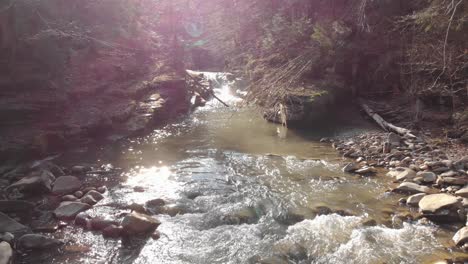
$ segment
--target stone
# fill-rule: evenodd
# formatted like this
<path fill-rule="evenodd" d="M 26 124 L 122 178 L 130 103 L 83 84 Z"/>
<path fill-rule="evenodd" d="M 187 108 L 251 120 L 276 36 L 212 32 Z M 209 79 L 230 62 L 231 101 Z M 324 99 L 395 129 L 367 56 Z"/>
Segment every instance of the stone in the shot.
<path fill-rule="evenodd" d="M 466 186 L 461 189 L 455 192 L 455 195 L 458 196 L 465 198 L 468 198 L 468 186 Z"/>
<path fill-rule="evenodd" d="M 77 215 L 79 213 L 87 210 L 91 208 L 92 207 L 88 204 L 79 202 L 62 202 L 56 210 L 55 208 L 54 215 L 59 219 L 63 219 L 67 220 L 74 219 Z"/>
<path fill-rule="evenodd" d="M 447 177 L 454 177 L 458 176 L 458 173 L 455 171 L 448 171 L 446 172 L 445 172 L 441 174 L 440 173 L 440 177 L 444 178 Z"/>
<path fill-rule="evenodd" d="M 406 170 L 407 170 L 407 168 L 399 167 L 392 169 L 386 174 L 386 176 L 394 178 L 398 175 Z"/>
<path fill-rule="evenodd" d="M 411 180 L 416 177 L 416 172 L 408 168 L 409 169 L 406 169 L 400 173 L 395 177 L 397 181 Z"/>
<path fill-rule="evenodd" d="M 41 194 L 50 192 L 52 188 L 52 183 L 55 179 L 54 175 L 50 172 L 46 170 L 41 170 L 43 171 L 34 172 L 27 176 L 28 177 L 23 178 L 7 187 L 7 191 L 16 189 L 23 193 Z"/>
<path fill-rule="evenodd" d="M 54 185 L 52 191 L 55 194 L 64 195 L 73 193 L 77 191 L 81 188 L 82 184 L 80 180 L 77 177 L 73 176 L 60 176 L 62 177 L 58 177 L 54 183 Z"/>
<path fill-rule="evenodd" d="M 373 167 L 365 166 L 364 167 L 355 171 L 355 173 L 362 175 L 369 174 L 374 174 L 378 171 Z"/>
<path fill-rule="evenodd" d="M 31 230 L 27 227 L 19 223 L 13 219 L 6 215 L 0 212 L 0 233 L 3 233 L 8 232 L 13 234 L 26 233 L 30 231 Z"/>
<path fill-rule="evenodd" d="M 101 193 L 102 194 L 104 194 L 106 192 L 107 188 L 105 186 L 101 186 L 97 188 L 97 191 Z"/>
<path fill-rule="evenodd" d="M 147 201 L 145 204 L 147 207 L 155 207 L 162 206 L 166 205 L 166 203 L 163 199 L 157 198 L 159 199 L 155 199 Z"/>
<path fill-rule="evenodd" d="M 428 171 L 424 171 L 416 173 L 417 177 L 422 177 L 422 181 L 426 183 L 432 183 L 436 181 L 437 179 L 437 175 L 435 173 Z"/>
<path fill-rule="evenodd" d="M 437 181 L 438 185 L 444 185 L 442 184 L 453 185 L 466 185 L 468 182 L 468 178 L 464 177 L 439 177 Z"/>
<path fill-rule="evenodd" d="M 392 132 L 390 133 L 389 133 L 387 137 L 387 142 L 391 145 L 389 146 L 395 147 L 399 147 L 401 143 L 401 137 L 398 135 Z"/>
<path fill-rule="evenodd" d="M 419 193 L 414 195 L 413 195 L 409 197 L 408 197 L 407 201 L 407 205 L 412 206 L 418 206 L 419 203 L 421 199 L 425 196 L 427 195 L 423 193 Z"/>
<path fill-rule="evenodd" d="M 113 220 L 97 217 L 92 219 L 91 218 L 90 225 L 93 230 L 102 230 L 112 225 L 118 225 L 118 223 L 117 222 Z"/>
<path fill-rule="evenodd" d="M 353 162 L 352 163 L 348 163 L 347 165 L 342 168 L 342 171 L 346 173 L 350 173 L 355 171 L 359 169 L 359 165 Z"/>
<path fill-rule="evenodd" d="M 86 195 L 80 199 L 80 202 L 86 204 L 90 205 L 91 206 L 96 204 L 98 202 L 90 195 Z"/>
<path fill-rule="evenodd" d="M 413 194 L 420 193 L 430 193 L 431 191 L 432 190 L 428 187 L 419 185 L 415 183 L 409 182 L 402 182 L 398 187 L 393 190 L 394 192 L 405 193 Z"/>
<path fill-rule="evenodd" d="M 79 199 L 75 197 L 77 196 L 71 195 L 66 195 L 61 197 L 61 201 L 76 201 Z"/>
<path fill-rule="evenodd" d="M 56 247 L 61 245 L 64 243 L 60 240 L 54 239 L 43 235 L 37 234 L 26 234 L 19 238 L 16 244 L 19 248 L 24 249 L 32 250 L 39 249 L 48 249 L 52 247 Z"/>
<path fill-rule="evenodd" d="M 147 215 L 135 212 L 131 212 L 133 213 L 127 215 L 122 221 L 121 225 L 123 229 L 126 234 L 131 235 L 141 234 L 153 232 L 161 223 L 160 221 Z"/>
<path fill-rule="evenodd" d="M 158 240 L 161 236 L 160 232 L 156 230 L 157 231 L 155 231 L 151 234 L 151 238 L 154 240 Z"/>
<path fill-rule="evenodd" d="M 456 233 L 453 238 L 454 243 L 458 246 L 462 246 L 466 243 L 468 242 L 468 227 L 466 226 L 465 226 Z"/>
<path fill-rule="evenodd" d="M 83 197 L 84 193 L 82 191 L 78 191 L 74 193 L 74 196 L 78 198 L 78 199 L 82 197 Z"/>
<path fill-rule="evenodd" d="M 7 213 L 25 213 L 29 214 L 33 212 L 35 209 L 35 205 L 31 203 L 26 201 L 16 200 L 0 200 L 0 212 Z"/>
<path fill-rule="evenodd" d="M 461 201 L 457 197 L 447 194 L 441 193 L 439 194 L 433 194 L 427 195 L 422 198 L 419 203 L 419 207 L 422 213 L 436 213 L 441 210 L 444 209 L 460 208 L 461 206 Z"/>
<path fill-rule="evenodd" d="M 91 196 L 94 200 L 99 201 L 105 198 L 104 197 L 100 192 L 99 192 L 95 190 L 91 190 L 86 193 L 86 196 Z"/>
<path fill-rule="evenodd" d="M 0 264 L 8 264 L 12 263 L 13 251 L 10 244 L 6 242 L 0 242 Z"/>
<path fill-rule="evenodd" d="M 3 241 L 8 242 L 6 243 L 12 244 L 14 240 L 15 236 L 11 233 L 7 232 L 3 233 L 1 233 L 0 236 L 0 242 Z"/>
<path fill-rule="evenodd" d="M 123 232 L 123 228 L 121 226 L 115 225 L 111 225 L 109 226 L 108 226 L 102 230 L 102 233 L 104 237 L 108 237 L 113 238 L 119 237 L 121 236 Z"/>
<path fill-rule="evenodd" d="M 85 173 L 91 171 L 91 167 L 87 166 L 83 166 L 75 165 L 77 166 L 73 166 L 71 169 L 72 174 L 77 175 L 87 174 Z"/>
<path fill-rule="evenodd" d="M 87 213 L 83 212 L 79 213 L 78 213 L 75 218 L 75 224 L 81 226 L 85 227 L 88 226 L 88 223 L 91 218 Z"/>

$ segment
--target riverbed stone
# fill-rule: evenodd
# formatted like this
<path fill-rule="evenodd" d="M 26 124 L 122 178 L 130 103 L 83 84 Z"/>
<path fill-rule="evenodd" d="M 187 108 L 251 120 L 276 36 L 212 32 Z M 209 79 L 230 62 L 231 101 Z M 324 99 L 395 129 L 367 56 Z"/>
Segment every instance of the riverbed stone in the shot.
<path fill-rule="evenodd" d="M 99 192 L 95 190 L 91 190 L 87 192 L 85 196 L 91 196 L 94 200 L 99 201 L 105 198 L 104 197 L 100 192 Z"/>
<path fill-rule="evenodd" d="M 92 207 L 88 204 L 79 202 L 62 202 L 59 206 L 54 212 L 55 216 L 59 219 L 71 219 L 75 218 L 78 213 L 85 211 L 91 208 Z"/>
<path fill-rule="evenodd" d="M 430 193 L 431 191 L 431 189 L 429 187 L 416 184 L 417 183 L 407 182 L 402 182 L 398 187 L 393 190 L 394 192 L 403 193 L 413 194 L 420 193 Z"/>
<path fill-rule="evenodd" d="M 8 243 L 12 244 L 15 238 L 15 237 L 12 233 L 8 232 L 4 232 L 6 233 L 0 233 L 0 242 L 4 241 Z"/>
<path fill-rule="evenodd" d="M 461 189 L 455 192 L 455 195 L 458 196 L 465 198 L 468 198 L 468 186 L 466 186 Z"/>
<path fill-rule="evenodd" d="M 82 203 L 87 204 L 91 206 L 96 204 L 98 202 L 90 195 L 86 195 L 82 197 L 79 201 Z"/>
<path fill-rule="evenodd" d="M 423 172 L 418 172 L 416 175 L 417 177 L 421 177 L 422 178 L 422 182 L 428 183 L 432 183 L 436 181 L 437 179 L 437 175 L 435 173 L 428 171 L 421 171 Z"/>
<path fill-rule="evenodd" d="M 31 230 L 28 227 L 21 224 L 15 220 L 4 214 L 0 212 L 0 233 L 3 233 L 8 232 L 13 234 L 24 233 L 25 233 Z"/>
<path fill-rule="evenodd" d="M 13 251 L 10 244 L 6 242 L 2 241 L 4 242 L 0 242 L 0 264 L 9 264 L 12 262 L 13 252 Z"/>
<path fill-rule="evenodd" d="M 407 205 L 412 206 L 418 206 L 418 205 L 420 201 L 426 194 L 424 193 L 420 193 L 413 195 L 407 198 Z"/>
<path fill-rule="evenodd" d="M 55 179 L 54 175 L 50 171 L 44 170 L 36 171 L 14 183 L 7 187 L 7 191 L 17 189 L 23 193 L 41 194 L 50 192 L 52 188 L 52 183 Z"/>
<path fill-rule="evenodd" d="M 55 194 L 64 195 L 73 193 L 77 191 L 81 188 L 82 184 L 80 180 L 77 177 L 73 176 L 60 176 L 62 177 L 58 177 L 54 183 L 54 185 L 52 191 Z"/>
<path fill-rule="evenodd" d="M 19 238 L 16 244 L 19 248 L 24 249 L 34 250 L 35 249 L 50 249 L 48 248 L 59 246 L 63 244 L 62 240 L 55 239 L 39 234 L 26 234 Z"/>
<path fill-rule="evenodd" d="M 454 243 L 458 246 L 462 246 L 468 242 L 468 227 L 466 226 L 465 226 L 456 233 L 453 238 Z"/>
<path fill-rule="evenodd" d="M 118 225 L 117 221 L 109 219 L 98 217 L 91 219 L 90 224 L 90 225 L 93 230 L 102 230 L 112 225 Z"/>
<path fill-rule="evenodd" d="M 440 185 L 460 185 L 466 185 L 468 182 L 468 178 L 464 177 L 439 177 L 437 181 L 437 184 Z"/>
<path fill-rule="evenodd" d="M 401 137 L 398 135 L 392 132 L 390 133 L 389 133 L 387 137 L 387 141 L 390 145 L 392 147 L 399 147 L 401 143 Z"/>
<path fill-rule="evenodd" d="M 357 170 L 354 172 L 361 175 L 374 174 L 377 172 L 376 168 L 369 166 L 364 166 L 364 167 Z"/>
<path fill-rule="evenodd" d="M 419 207 L 422 213 L 435 213 L 443 209 L 454 209 L 459 208 L 461 207 L 461 203 L 460 199 L 454 196 L 447 194 L 441 193 L 439 194 L 433 194 L 424 196 L 419 203 Z"/>
<path fill-rule="evenodd" d="M 76 201 L 79 199 L 77 198 L 73 195 L 66 195 L 61 197 L 61 201 Z"/>
<path fill-rule="evenodd" d="M 358 164 L 353 162 L 350 162 L 352 163 L 348 163 L 346 166 L 345 165 L 342 169 L 343 172 L 350 173 L 355 171 L 359 169 L 360 168 Z"/>
<path fill-rule="evenodd" d="M 401 172 L 395 177 L 397 181 L 411 180 L 417 176 L 416 172 L 408 168 Z"/>
<path fill-rule="evenodd" d="M 75 224 L 81 226 L 86 227 L 91 218 L 86 212 L 81 212 L 77 214 L 75 218 Z"/>
<path fill-rule="evenodd" d="M 148 215 L 135 212 L 131 212 L 133 213 L 127 215 L 122 221 L 121 225 L 125 233 L 129 235 L 133 235 L 149 233 L 155 230 L 161 223 L 160 221 Z"/>
<path fill-rule="evenodd" d="M 35 208 L 35 204 L 26 201 L 18 200 L 0 200 L 0 212 L 7 213 L 25 213 L 29 214 L 33 212 Z"/>
<path fill-rule="evenodd" d="M 119 237 L 122 235 L 123 231 L 123 227 L 116 225 L 112 225 L 108 226 L 102 230 L 102 233 L 104 237 L 108 237 L 113 238 Z"/>
<path fill-rule="evenodd" d="M 77 175 L 87 174 L 85 173 L 88 172 L 92 170 L 92 168 L 88 166 L 76 165 L 71 168 L 71 170 L 72 174 Z"/>

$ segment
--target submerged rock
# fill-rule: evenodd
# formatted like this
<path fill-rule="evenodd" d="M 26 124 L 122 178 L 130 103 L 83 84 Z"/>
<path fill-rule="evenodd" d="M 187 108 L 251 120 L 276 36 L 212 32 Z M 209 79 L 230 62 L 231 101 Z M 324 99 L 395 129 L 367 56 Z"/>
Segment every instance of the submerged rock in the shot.
<path fill-rule="evenodd" d="M 13 251 L 10 244 L 6 242 L 0 242 L 0 264 L 9 264 L 12 262 L 13 252 Z"/>
<path fill-rule="evenodd" d="M 59 219 L 63 219 L 68 220 L 75 218 L 78 213 L 85 211 L 91 208 L 92 207 L 88 204 L 77 202 L 62 202 L 59 206 L 54 212 L 55 216 Z"/>
<path fill-rule="evenodd" d="M 80 180 L 76 177 L 72 176 L 62 176 L 58 178 L 57 178 L 54 184 L 52 192 L 55 194 L 63 195 L 68 194 L 74 193 L 74 192 L 79 190 L 80 189 L 82 184 Z"/>
<path fill-rule="evenodd" d="M 43 235 L 37 234 L 27 234 L 19 238 L 17 242 L 17 246 L 22 249 L 27 249 L 31 250 L 36 249 L 50 249 L 48 248 L 59 246 L 63 244 L 64 243 L 60 240 L 55 239 L 47 237 Z"/>
<path fill-rule="evenodd" d="M 133 235 L 149 233 L 154 231 L 161 223 L 160 221 L 154 218 L 144 214 L 133 212 L 125 217 L 122 221 L 121 225 L 125 233 L 129 235 Z"/>

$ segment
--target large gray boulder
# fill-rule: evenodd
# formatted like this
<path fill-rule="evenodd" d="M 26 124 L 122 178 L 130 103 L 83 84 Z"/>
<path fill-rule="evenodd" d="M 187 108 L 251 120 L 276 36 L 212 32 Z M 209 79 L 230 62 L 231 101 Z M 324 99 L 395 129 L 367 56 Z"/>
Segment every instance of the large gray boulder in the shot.
<path fill-rule="evenodd" d="M 54 183 L 54 184 L 52 192 L 55 194 L 64 195 L 73 193 L 81 188 L 82 184 L 80 180 L 76 177 L 72 176 L 60 176 Z"/>
<path fill-rule="evenodd" d="M 7 191 L 11 190 L 16 189 L 24 193 L 32 193 L 37 194 L 48 193 L 52 190 L 51 186 L 55 179 L 54 175 L 50 171 L 44 170 L 34 172 L 22 179 L 14 183 L 7 187 Z"/>
<path fill-rule="evenodd" d="M 5 242 L 1 242 L 0 245 L 0 264 L 9 264 L 12 262 L 13 252 L 13 251 L 9 243 Z"/>
<path fill-rule="evenodd" d="M 16 244 L 18 248 L 31 250 L 38 249 L 48 249 L 62 245 L 64 243 L 60 240 L 55 239 L 39 234 L 27 234 L 19 238 Z"/>
<path fill-rule="evenodd" d="M 4 233 L 7 232 L 15 234 L 29 232 L 29 228 L 19 223 L 8 216 L 0 212 L 0 233 Z"/>
<path fill-rule="evenodd" d="M 122 221 L 121 225 L 123 228 L 124 233 L 130 235 L 143 234 L 152 232 L 161 224 L 159 220 L 147 215 L 135 212 L 133 212 L 125 217 Z"/>
<path fill-rule="evenodd" d="M 433 194 L 424 196 L 419 203 L 419 207 L 422 213 L 436 213 L 444 209 L 456 209 L 461 207 L 461 199 L 451 195 L 443 193 L 438 193 L 440 194 Z"/>
<path fill-rule="evenodd" d="M 92 207 L 88 204 L 83 203 L 79 202 L 62 202 L 56 210 L 55 208 L 54 215 L 59 219 L 68 220 L 73 219 L 77 216 L 76 215 L 91 208 Z"/>

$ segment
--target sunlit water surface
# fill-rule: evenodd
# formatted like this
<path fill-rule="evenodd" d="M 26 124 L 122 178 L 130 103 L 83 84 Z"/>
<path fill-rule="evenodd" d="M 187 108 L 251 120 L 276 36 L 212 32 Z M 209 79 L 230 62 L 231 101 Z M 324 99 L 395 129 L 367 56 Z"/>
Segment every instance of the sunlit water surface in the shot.
<path fill-rule="evenodd" d="M 119 219 L 121 213 L 127 211 L 103 205 L 141 203 L 157 198 L 164 198 L 175 211 L 181 213 L 175 216 L 163 215 L 156 216 L 163 222 L 158 229 L 162 235 L 158 241 L 149 238 L 126 241 L 102 238 L 101 234 L 70 226 L 56 235 L 72 242 L 64 250 L 56 254 L 24 260 L 33 263 L 191 263 L 197 264 L 216 263 L 281 263 L 426 263 L 449 256 L 443 245 L 448 239 L 448 234 L 434 226 L 424 226 L 415 222 L 394 226 L 391 220 L 397 205 L 398 196 L 385 193 L 391 183 L 383 177 L 364 178 L 343 174 L 340 169 L 344 161 L 328 144 L 317 142 L 320 137 L 362 132 L 372 128 L 351 110 L 314 125 L 311 131 L 286 130 L 280 126 L 265 122 L 253 108 L 235 106 L 241 101 L 225 84 L 216 94 L 232 106 L 228 108 L 213 100 L 190 115 L 147 136 L 128 140 L 120 144 L 108 145 L 99 149 L 72 153 L 67 158 L 73 162 L 108 163 L 124 169 L 122 175 L 98 181 L 109 181 L 109 191 L 100 206 L 95 206 L 89 213 L 99 216 L 108 216 Z M 347 214 L 331 214 L 316 216 L 318 206 L 325 206 L 335 210 L 345 210 Z M 301 222 L 289 221 L 298 215 L 309 218 Z M 377 225 L 367 226 L 362 223 L 370 219 L 376 220 Z M 144 192 L 135 192 L 134 187 L 144 188 Z"/>

